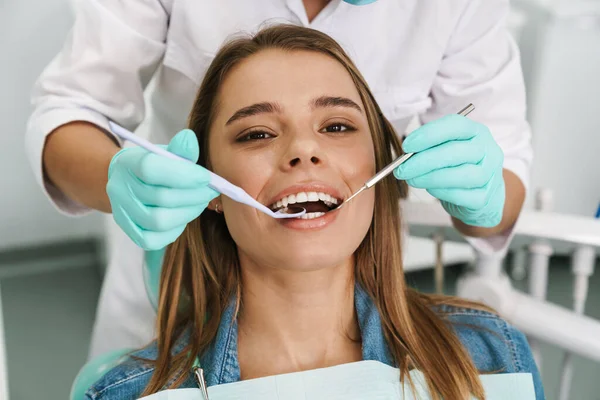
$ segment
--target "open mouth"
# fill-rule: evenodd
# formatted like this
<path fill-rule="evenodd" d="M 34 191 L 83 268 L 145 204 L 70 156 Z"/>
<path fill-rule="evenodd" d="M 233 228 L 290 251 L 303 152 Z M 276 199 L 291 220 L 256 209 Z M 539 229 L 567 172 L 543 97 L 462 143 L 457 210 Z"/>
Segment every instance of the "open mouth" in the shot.
<path fill-rule="evenodd" d="M 302 215 L 299 219 L 313 219 L 321 217 L 341 204 L 342 200 L 329 194 L 321 192 L 297 192 L 299 193 L 289 195 L 282 198 L 270 206 L 270 207 L 274 212 L 290 205 L 296 205 L 306 209 L 306 214 Z"/>

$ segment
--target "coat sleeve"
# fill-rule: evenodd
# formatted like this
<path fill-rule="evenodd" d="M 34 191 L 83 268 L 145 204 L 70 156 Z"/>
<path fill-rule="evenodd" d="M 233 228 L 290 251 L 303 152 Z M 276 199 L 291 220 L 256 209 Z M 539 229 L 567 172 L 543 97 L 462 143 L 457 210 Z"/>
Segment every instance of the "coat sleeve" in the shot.
<path fill-rule="evenodd" d="M 88 0 L 77 2 L 75 22 L 61 50 L 40 75 L 34 86 L 32 96 L 33 112 L 28 122 L 25 136 L 26 150 L 38 183 L 58 210 L 68 215 L 84 214 L 89 209 L 69 199 L 46 179 L 43 172 L 42 156 L 47 136 L 60 126 L 73 121 L 85 121 L 95 124 L 109 134 L 107 119 L 113 120 L 130 129 L 135 129 L 144 118 L 144 89 L 151 78 L 164 54 L 169 15 L 166 4 L 158 0 Z"/>
<path fill-rule="evenodd" d="M 490 130 L 495 140 L 504 152 L 504 168 L 510 170 L 518 176 L 526 188 L 529 184 L 530 172 L 533 154 L 530 128 L 526 118 L 526 105 L 525 88 L 518 47 L 510 34 L 506 23 L 510 9 L 509 0 L 467 0 L 463 11 L 449 40 L 430 94 L 433 102 L 431 107 L 420 116 L 421 122 L 425 123 L 456 112 L 471 102 L 477 109 L 468 117 L 486 125 Z M 474 247 L 486 256 L 503 256 L 514 233 L 510 230 L 490 239 L 466 238 Z"/>

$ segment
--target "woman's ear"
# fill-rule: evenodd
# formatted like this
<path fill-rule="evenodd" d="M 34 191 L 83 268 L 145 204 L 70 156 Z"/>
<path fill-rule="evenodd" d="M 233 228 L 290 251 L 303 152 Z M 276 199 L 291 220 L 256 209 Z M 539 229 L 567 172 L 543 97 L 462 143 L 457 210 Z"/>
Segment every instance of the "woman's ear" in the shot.
<path fill-rule="evenodd" d="M 216 213 L 221 214 L 223 211 L 222 202 L 220 196 L 210 202 L 208 206 L 209 209 L 216 212 Z"/>

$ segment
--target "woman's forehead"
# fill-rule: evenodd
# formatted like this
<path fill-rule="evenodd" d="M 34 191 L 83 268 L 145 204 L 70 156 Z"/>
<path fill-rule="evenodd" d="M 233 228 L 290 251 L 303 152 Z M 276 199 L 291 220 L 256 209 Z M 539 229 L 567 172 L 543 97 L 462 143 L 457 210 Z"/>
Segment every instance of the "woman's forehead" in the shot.
<path fill-rule="evenodd" d="M 328 55 L 312 51 L 287 51 L 272 49 L 274 50 L 264 50 L 245 59 L 229 71 L 222 84 L 219 93 L 219 107 L 223 113 L 234 112 L 238 109 L 255 103 L 267 101 L 278 102 L 285 108 L 286 105 L 294 107 L 308 104 L 316 98 L 323 96 L 336 96 L 348 98 L 362 105 L 359 93 L 348 71 L 340 62 Z"/>

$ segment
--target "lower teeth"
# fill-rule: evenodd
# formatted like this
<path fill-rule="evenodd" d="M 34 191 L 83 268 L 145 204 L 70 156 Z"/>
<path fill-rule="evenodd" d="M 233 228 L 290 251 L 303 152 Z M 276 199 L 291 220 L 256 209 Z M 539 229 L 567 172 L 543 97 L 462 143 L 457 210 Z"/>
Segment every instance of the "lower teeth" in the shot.
<path fill-rule="evenodd" d="M 323 212 L 313 212 L 311 213 L 307 213 L 299 217 L 301 219 L 312 219 L 320 217 L 326 214 Z"/>

